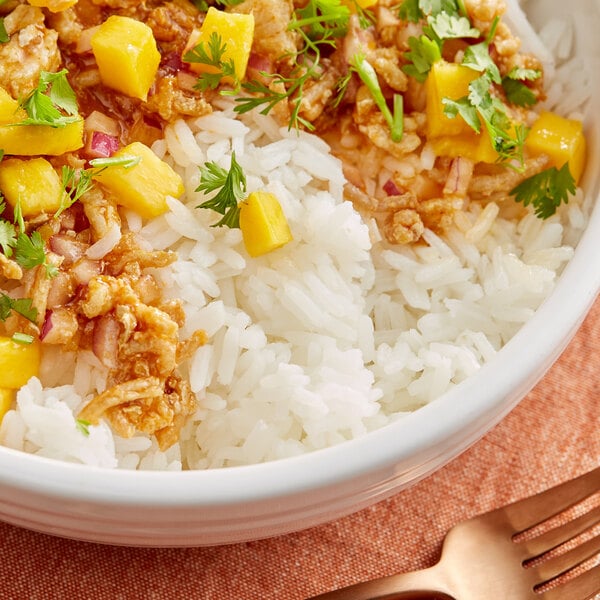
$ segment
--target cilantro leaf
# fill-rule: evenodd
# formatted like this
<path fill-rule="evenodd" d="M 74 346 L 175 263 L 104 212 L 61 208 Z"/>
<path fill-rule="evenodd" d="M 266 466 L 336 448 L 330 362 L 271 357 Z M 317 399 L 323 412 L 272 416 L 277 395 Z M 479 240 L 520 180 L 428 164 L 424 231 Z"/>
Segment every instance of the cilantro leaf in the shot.
<path fill-rule="evenodd" d="M 441 50 L 439 44 L 425 35 L 422 35 L 418 38 L 413 36 L 409 38 L 408 42 L 411 50 L 404 55 L 410 62 L 410 64 L 405 65 L 401 68 L 406 74 L 413 77 L 420 83 L 424 83 L 433 64 L 437 61 L 441 59 Z"/>
<path fill-rule="evenodd" d="M 401 20 L 416 23 L 425 16 L 424 15 L 420 8 L 420 4 L 419 0 L 404 0 L 399 8 L 398 15 Z"/>
<path fill-rule="evenodd" d="M 525 206 L 532 205 L 534 209 L 536 216 L 545 219 L 555 214 L 557 208 L 562 203 L 568 203 L 569 195 L 576 193 L 576 184 L 567 162 L 561 168 L 551 167 L 526 179 L 513 189 L 509 194 L 515 197 L 515 201 L 521 203 Z"/>
<path fill-rule="evenodd" d="M 502 86 L 506 95 L 508 102 L 514 105 L 519 106 L 526 107 L 535 105 L 538 100 L 534 92 L 525 84 L 521 81 L 511 79 L 505 76 L 502 80 Z"/>
<path fill-rule="evenodd" d="M 465 50 L 462 62 L 463 65 L 480 72 L 486 72 L 490 74 L 490 79 L 495 83 L 501 83 L 501 77 L 499 69 L 492 59 L 489 53 L 489 44 L 485 41 L 480 43 L 469 46 Z"/>
<path fill-rule="evenodd" d="M 0 320 L 5 321 L 13 311 L 21 315 L 30 321 L 36 323 L 38 314 L 37 309 L 33 307 L 31 298 L 14 299 L 2 292 L 0 292 Z"/>
<path fill-rule="evenodd" d="M 61 176 L 61 181 L 63 192 L 58 210 L 55 212 L 54 217 L 58 217 L 62 212 L 71 206 L 93 187 L 92 177 L 92 172 L 85 170 L 78 171 L 71 167 L 66 165 L 62 167 Z"/>
<path fill-rule="evenodd" d="M 20 266 L 27 269 L 30 269 L 38 265 L 44 264 L 46 260 L 43 241 L 39 232 L 35 231 L 29 236 L 24 233 L 18 233 L 15 249 L 15 259 Z"/>
<path fill-rule="evenodd" d="M 15 226 L 7 220 L 2 219 L 0 222 L 0 246 L 4 255 L 9 259 L 12 255 L 17 240 Z"/>
<path fill-rule="evenodd" d="M 235 157 L 235 152 L 232 152 L 229 172 L 214 162 L 207 162 L 200 168 L 201 178 L 200 184 L 195 191 L 212 192 L 218 190 L 214 197 L 200 204 L 196 208 L 209 208 L 224 216 L 214 227 L 226 225 L 231 228 L 239 228 L 239 207 L 238 202 L 243 199 L 246 189 L 246 177 Z"/>
<path fill-rule="evenodd" d="M 78 109 L 75 94 L 66 77 L 67 69 L 63 70 L 56 73 L 41 71 L 37 87 L 29 94 L 19 101 L 19 105 L 26 111 L 28 118 L 17 124 L 22 125 L 44 125 L 57 128 L 62 127 L 79 119 L 77 115 Z M 60 111 L 66 112 L 67 117 Z"/>
<path fill-rule="evenodd" d="M 455 118 L 458 114 L 479 134 L 481 130 L 481 124 L 477 108 L 473 106 L 467 97 L 464 97 L 457 100 L 453 100 L 449 98 L 443 98 L 442 102 L 444 105 L 444 114 L 451 118 Z"/>
<path fill-rule="evenodd" d="M 442 12 L 434 16 L 429 16 L 427 20 L 428 25 L 422 30 L 427 34 L 433 38 L 432 31 L 439 40 L 449 39 L 470 38 L 476 38 L 481 35 L 478 29 L 472 27 L 468 18 Z"/>
<path fill-rule="evenodd" d="M 239 82 L 235 70 L 235 64 L 232 58 L 226 60 L 222 59 L 227 49 L 227 45 L 223 40 L 221 36 L 216 32 L 212 32 L 209 38 L 207 47 L 204 42 L 201 42 L 183 55 L 184 62 L 204 64 L 217 70 L 214 72 L 206 72 L 199 75 L 195 88 L 204 91 L 209 89 L 214 90 L 219 86 L 224 77 L 228 77 L 232 79 L 234 83 L 234 87 L 239 87 Z"/>

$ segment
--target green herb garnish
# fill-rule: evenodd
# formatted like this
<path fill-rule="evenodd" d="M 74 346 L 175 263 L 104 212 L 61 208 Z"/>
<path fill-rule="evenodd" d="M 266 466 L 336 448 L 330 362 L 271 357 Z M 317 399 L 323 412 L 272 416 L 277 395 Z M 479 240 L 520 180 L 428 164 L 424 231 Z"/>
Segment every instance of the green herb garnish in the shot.
<path fill-rule="evenodd" d="M 67 79 L 67 70 L 64 69 L 56 73 L 41 71 L 37 87 L 29 94 L 19 101 L 19 106 L 26 111 L 28 118 L 18 123 L 18 125 L 44 125 L 57 128 L 79 120 L 76 96 Z"/>
<path fill-rule="evenodd" d="M 203 64 L 215 68 L 217 72 L 207 72 L 200 74 L 194 88 L 203 91 L 216 89 L 221 83 L 224 77 L 228 77 L 232 79 L 234 88 L 239 87 L 239 82 L 235 70 L 235 64 L 232 58 L 226 60 L 222 59 L 227 49 L 227 45 L 223 40 L 221 36 L 216 32 L 212 32 L 207 45 L 203 42 L 201 42 L 183 55 L 184 62 Z"/>
<path fill-rule="evenodd" d="M 534 92 L 523 82 L 528 81 L 533 81 L 541 77 L 541 71 L 536 69 L 528 69 L 515 67 L 503 78 L 501 83 L 509 103 L 519 106 L 528 107 L 537 103 L 538 100 Z"/>
<path fill-rule="evenodd" d="M 391 140 L 398 143 L 402 138 L 403 134 L 403 96 L 399 94 L 394 94 L 393 103 L 393 113 L 391 112 L 383 95 L 375 70 L 362 54 L 357 54 L 352 58 L 351 63 L 352 68 L 356 70 L 360 78 L 369 90 L 377 106 L 383 115 L 391 131 Z"/>
<path fill-rule="evenodd" d="M 545 219 L 553 215 L 561 203 L 568 203 L 569 195 L 576 193 L 576 184 L 567 162 L 561 168 L 551 167 L 526 179 L 516 186 L 509 194 L 515 196 L 515 201 L 527 206 L 531 204 L 534 209 L 536 216 Z"/>
<path fill-rule="evenodd" d="M 36 323 L 38 314 L 37 309 L 33 307 L 31 298 L 15 299 L 0 291 L 0 320 L 5 321 L 10 315 L 14 311 L 33 323 Z"/>
<path fill-rule="evenodd" d="M 75 419 L 75 424 L 77 429 L 86 437 L 90 435 L 90 431 L 89 429 L 92 423 L 86 420 L 82 419 L 77 418 L 79 419 Z"/>
<path fill-rule="evenodd" d="M 34 340 L 34 336 L 20 332 L 16 332 L 11 336 L 11 340 L 16 343 L 24 345 L 30 345 Z"/>
<path fill-rule="evenodd" d="M 0 18 L 0 43 L 6 43 L 10 41 L 10 37 L 7 32 L 5 27 L 4 18 Z"/>
<path fill-rule="evenodd" d="M 231 228 L 239 228 L 239 210 L 238 202 L 244 198 L 246 189 L 246 177 L 235 157 L 235 152 L 232 152 L 230 169 L 226 170 L 214 162 L 207 162 L 200 168 L 201 178 L 200 185 L 194 190 L 206 193 L 217 191 L 214 197 L 200 204 L 196 208 L 209 208 L 224 216 L 213 226 L 220 227 L 225 225 Z"/>

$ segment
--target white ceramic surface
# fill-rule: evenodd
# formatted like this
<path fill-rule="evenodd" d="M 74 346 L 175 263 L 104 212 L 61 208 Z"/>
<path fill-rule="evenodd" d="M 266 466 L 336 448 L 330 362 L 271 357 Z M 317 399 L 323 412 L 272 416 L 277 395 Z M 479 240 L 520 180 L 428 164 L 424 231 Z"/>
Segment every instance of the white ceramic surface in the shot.
<path fill-rule="evenodd" d="M 404 419 L 354 441 L 308 455 L 255 466 L 197 472 L 138 472 L 105 470 L 54 461 L 0 448 L 0 519 L 43 532 L 92 541 L 132 545 L 161 546 L 211 545 L 244 541 L 289 532 L 322 523 L 360 509 L 415 483 L 458 455 L 500 421 L 547 371 L 576 331 L 600 289 L 600 264 L 597 245 L 600 238 L 600 206 L 596 206 L 588 229 L 554 291 L 537 313 L 490 364 L 446 395 Z M 587 14 L 577 38 L 582 49 L 599 57 L 600 5 L 596 0 L 573 0 L 568 6 L 560 0 L 530 0 L 527 4 L 534 18 L 544 13 L 568 14 L 576 10 Z M 589 146 L 589 162 L 583 185 L 594 198 L 599 196 L 600 86 L 596 83 L 593 117 L 586 124 Z"/>

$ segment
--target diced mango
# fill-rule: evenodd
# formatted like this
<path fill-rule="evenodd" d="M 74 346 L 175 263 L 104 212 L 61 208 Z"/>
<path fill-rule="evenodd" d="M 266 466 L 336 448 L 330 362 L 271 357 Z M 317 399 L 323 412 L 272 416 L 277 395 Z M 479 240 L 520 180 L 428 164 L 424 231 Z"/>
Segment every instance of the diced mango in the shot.
<path fill-rule="evenodd" d="M 288 223 L 281 206 L 275 195 L 267 192 L 253 192 L 240 205 L 239 225 L 242 232 L 245 247 L 249 255 L 253 257 L 259 256 L 281 247 L 293 239 Z"/>
<path fill-rule="evenodd" d="M 586 141 L 584 136 L 582 123 L 578 120 L 568 119 L 550 112 L 542 112 L 533 125 L 526 139 L 525 146 L 532 153 L 538 155 L 544 154 L 549 156 L 552 165 L 560 169 L 565 163 L 569 163 L 569 169 L 577 184 L 585 167 L 586 153 Z"/>
<path fill-rule="evenodd" d="M 65 10 L 76 4 L 78 0 L 28 0 L 29 4 L 36 7 L 48 8 L 50 12 L 60 12 Z"/>
<path fill-rule="evenodd" d="M 342 4 L 346 5 L 350 8 L 351 12 L 356 12 L 356 5 L 362 9 L 366 9 L 371 7 L 377 4 L 378 0 L 342 0 Z"/>
<path fill-rule="evenodd" d="M 41 355 L 40 344 L 37 340 L 29 344 L 23 344 L 15 342 L 9 337 L 0 336 L 0 388 L 15 390 L 20 388 L 28 382 L 30 378 L 39 375 L 39 371 Z"/>
<path fill-rule="evenodd" d="M 427 137 L 437 155 L 450 157 L 463 156 L 477 162 L 493 163 L 497 160 L 498 156 L 484 127 L 479 134 L 459 115 L 453 118 L 447 116 L 444 112 L 443 98 L 456 100 L 469 94 L 469 84 L 475 79 L 480 76 L 479 72 L 462 65 L 451 63 L 441 60 L 433 64 L 426 82 L 426 99 Z"/>
<path fill-rule="evenodd" d="M 95 57 L 102 81 L 106 86 L 132 97 L 145 101 L 155 78 L 160 61 L 160 55 L 151 28 L 144 23 L 128 17 L 113 15 L 100 25 L 91 38 L 92 51 Z"/>
<path fill-rule="evenodd" d="M 0 421 L 12 406 L 16 396 L 16 390 L 5 388 L 0 388 Z"/>
<path fill-rule="evenodd" d="M 118 204 L 135 211 L 144 218 L 153 218 L 168 211 L 166 196 L 179 197 L 184 193 L 184 187 L 181 177 L 166 163 L 157 157 L 151 149 L 139 142 L 135 142 L 115 152 L 113 159 L 125 156 L 139 157 L 140 161 L 134 166 L 127 168 L 123 166 L 111 166 L 95 175 L 94 179 L 99 182 L 113 194 Z"/>
<path fill-rule="evenodd" d="M 83 147 L 83 118 L 59 128 L 42 125 L 30 125 L 0 124 L 0 147 L 6 155 L 20 155 L 24 156 L 47 155 L 57 156 Z"/>
<path fill-rule="evenodd" d="M 9 123 L 13 123 L 17 120 L 19 120 L 18 113 L 19 104 L 5 89 L 0 87 L 0 124 Z M 26 116 L 23 110 L 22 119 Z"/>
<path fill-rule="evenodd" d="M 54 213 L 59 209 L 63 195 L 63 190 L 59 176 L 50 163 L 45 158 L 36 158 L 25 160 L 12 158 L 0 162 L 0 188 L 7 202 L 14 208 L 19 202 L 24 217 L 36 216 L 42 213 Z"/>
<path fill-rule="evenodd" d="M 238 80 L 242 80 L 245 75 L 254 35 L 254 16 L 250 14 L 227 13 L 210 7 L 201 28 L 192 32 L 184 50 L 183 55 L 196 46 L 202 43 L 206 51 L 209 52 L 209 41 L 213 33 L 219 34 L 222 44 L 226 44 L 226 48 L 221 58 L 222 63 L 233 60 L 235 74 Z M 218 73 L 219 69 L 210 65 L 199 63 L 189 63 L 190 69 L 198 73 Z M 231 77 L 223 77 L 223 81 L 227 83 L 234 83 Z"/>

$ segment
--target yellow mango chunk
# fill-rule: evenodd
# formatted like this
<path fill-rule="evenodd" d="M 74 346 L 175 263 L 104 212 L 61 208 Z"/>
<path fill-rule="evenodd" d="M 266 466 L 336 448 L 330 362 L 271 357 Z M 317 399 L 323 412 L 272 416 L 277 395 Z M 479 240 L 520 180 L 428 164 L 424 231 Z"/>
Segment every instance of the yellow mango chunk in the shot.
<path fill-rule="evenodd" d="M 356 12 L 356 6 L 361 7 L 359 8 L 365 9 L 369 8 L 377 4 L 378 0 L 342 0 L 342 4 L 347 5 L 353 13 Z"/>
<path fill-rule="evenodd" d="M 20 118 L 17 115 L 19 106 L 17 100 L 13 99 L 11 95 L 3 88 L 0 87 L 0 124 L 9 123 L 13 123 Z M 25 115 L 24 110 L 22 115 Z"/>
<path fill-rule="evenodd" d="M 36 216 L 42 213 L 54 213 L 59 209 L 63 195 L 63 188 L 58 174 L 49 162 L 43 158 L 34 158 L 29 160 L 13 159 L 3 160 L 0 164 L 0 188 L 7 202 L 14 208 L 19 202 L 22 213 L 25 217 Z"/>
<path fill-rule="evenodd" d="M 63 11 L 70 7 L 75 5 L 78 0 L 28 0 L 29 4 L 36 7 L 48 8 L 49 11 L 54 13 Z"/>
<path fill-rule="evenodd" d="M 184 193 L 184 187 L 181 177 L 166 163 L 157 157 L 151 149 L 139 142 L 135 142 L 116 152 L 112 157 L 117 158 L 124 156 L 138 157 L 140 161 L 134 166 L 127 168 L 123 166 L 111 166 L 95 175 L 94 179 L 99 182 L 113 194 L 118 204 L 135 211 L 144 218 L 153 218 L 168 211 L 166 196 L 179 197 Z"/>
<path fill-rule="evenodd" d="M 242 80 L 245 75 L 254 35 L 254 16 L 250 14 L 227 13 L 210 7 L 201 28 L 192 32 L 184 49 L 183 56 L 190 50 L 201 43 L 210 57 L 209 42 L 212 34 L 216 33 L 220 38 L 221 46 L 225 43 L 226 47 L 220 60 L 225 63 L 232 59 L 234 65 L 234 69 L 237 80 Z M 198 73 L 217 73 L 221 70 L 213 66 L 195 62 L 190 62 L 190 69 Z M 223 76 L 223 82 L 234 83 L 233 78 Z"/>
<path fill-rule="evenodd" d="M 14 341 L 8 337 L 0 336 L 0 388 L 15 390 L 18 389 L 27 383 L 31 377 L 39 375 L 39 371 L 41 355 L 40 344 L 38 341 L 34 341 L 30 344 L 22 344 Z"/>
<path fill-rule="evenodd" d="M 586 142 L 583 131 L 583 127 L 580 121 L 565 118 L 550 112 L 542 112 L 533 125 L 525 142 L 525 147 L 532 153 L 538 155 L 544 154 L 549 156 L 552 165 L 559 169 L 566 163 L 570 164 L 569 169 L 577 184 L 585 167 L 586 153 Z"/>
<path fill-rule="evenodd" d="M 5 388 L 0 388 L 0 422 L 4 416 L 10 409 L 16 397 L 16 390 Z"/>
<path fill-rule="evenodd" d="M 83 147 L 83 119 L 79 119 L 62 127 L 53 128 L 45 125 L 30 125 L 0 124 L 0 146 L 6 155 L 21 155 L 25 156 L 46 155 L 57 156 Z"/>
<path fill-rule="evenodd" d="M 160 61 L 160 55 L 151 28 L 144 23 L 128 17 L 113 15 L 101 24 L 91 38 L 92 51 L 95 57 L 102 81 L 106 86 L 132 97 L 146 101 L 149 90 L 154 81 Z"/>
<path fill-rule="evenodd" d="M 240 205 L 239 225 L 242 232 L 245 248 L 250 256 L 255 257 L 265 254 L 284 245 L 293 239 L 288 223 L 280 204 L 275 195 L 267 192 L 252 192 Z"/>
<path fill-rule="evenodd" d="M 469 85 L 472 81 L 480 76 L 479 72 L 462 65 L 451 63 L 441 60 L 433 64 L 426 82 L 426 99 L 427 137 L 437 155 L 453 157 L 463 156 L 477 162 L 493 163 L 499 158 L 483 125 L 479 134 L 471 128 L 463 118 L 459 115 L 453 118 L 447 116 L 444 112 L 444 105 L 442 99 L 447 98 L 457 100 L 469 94 Z"/>

